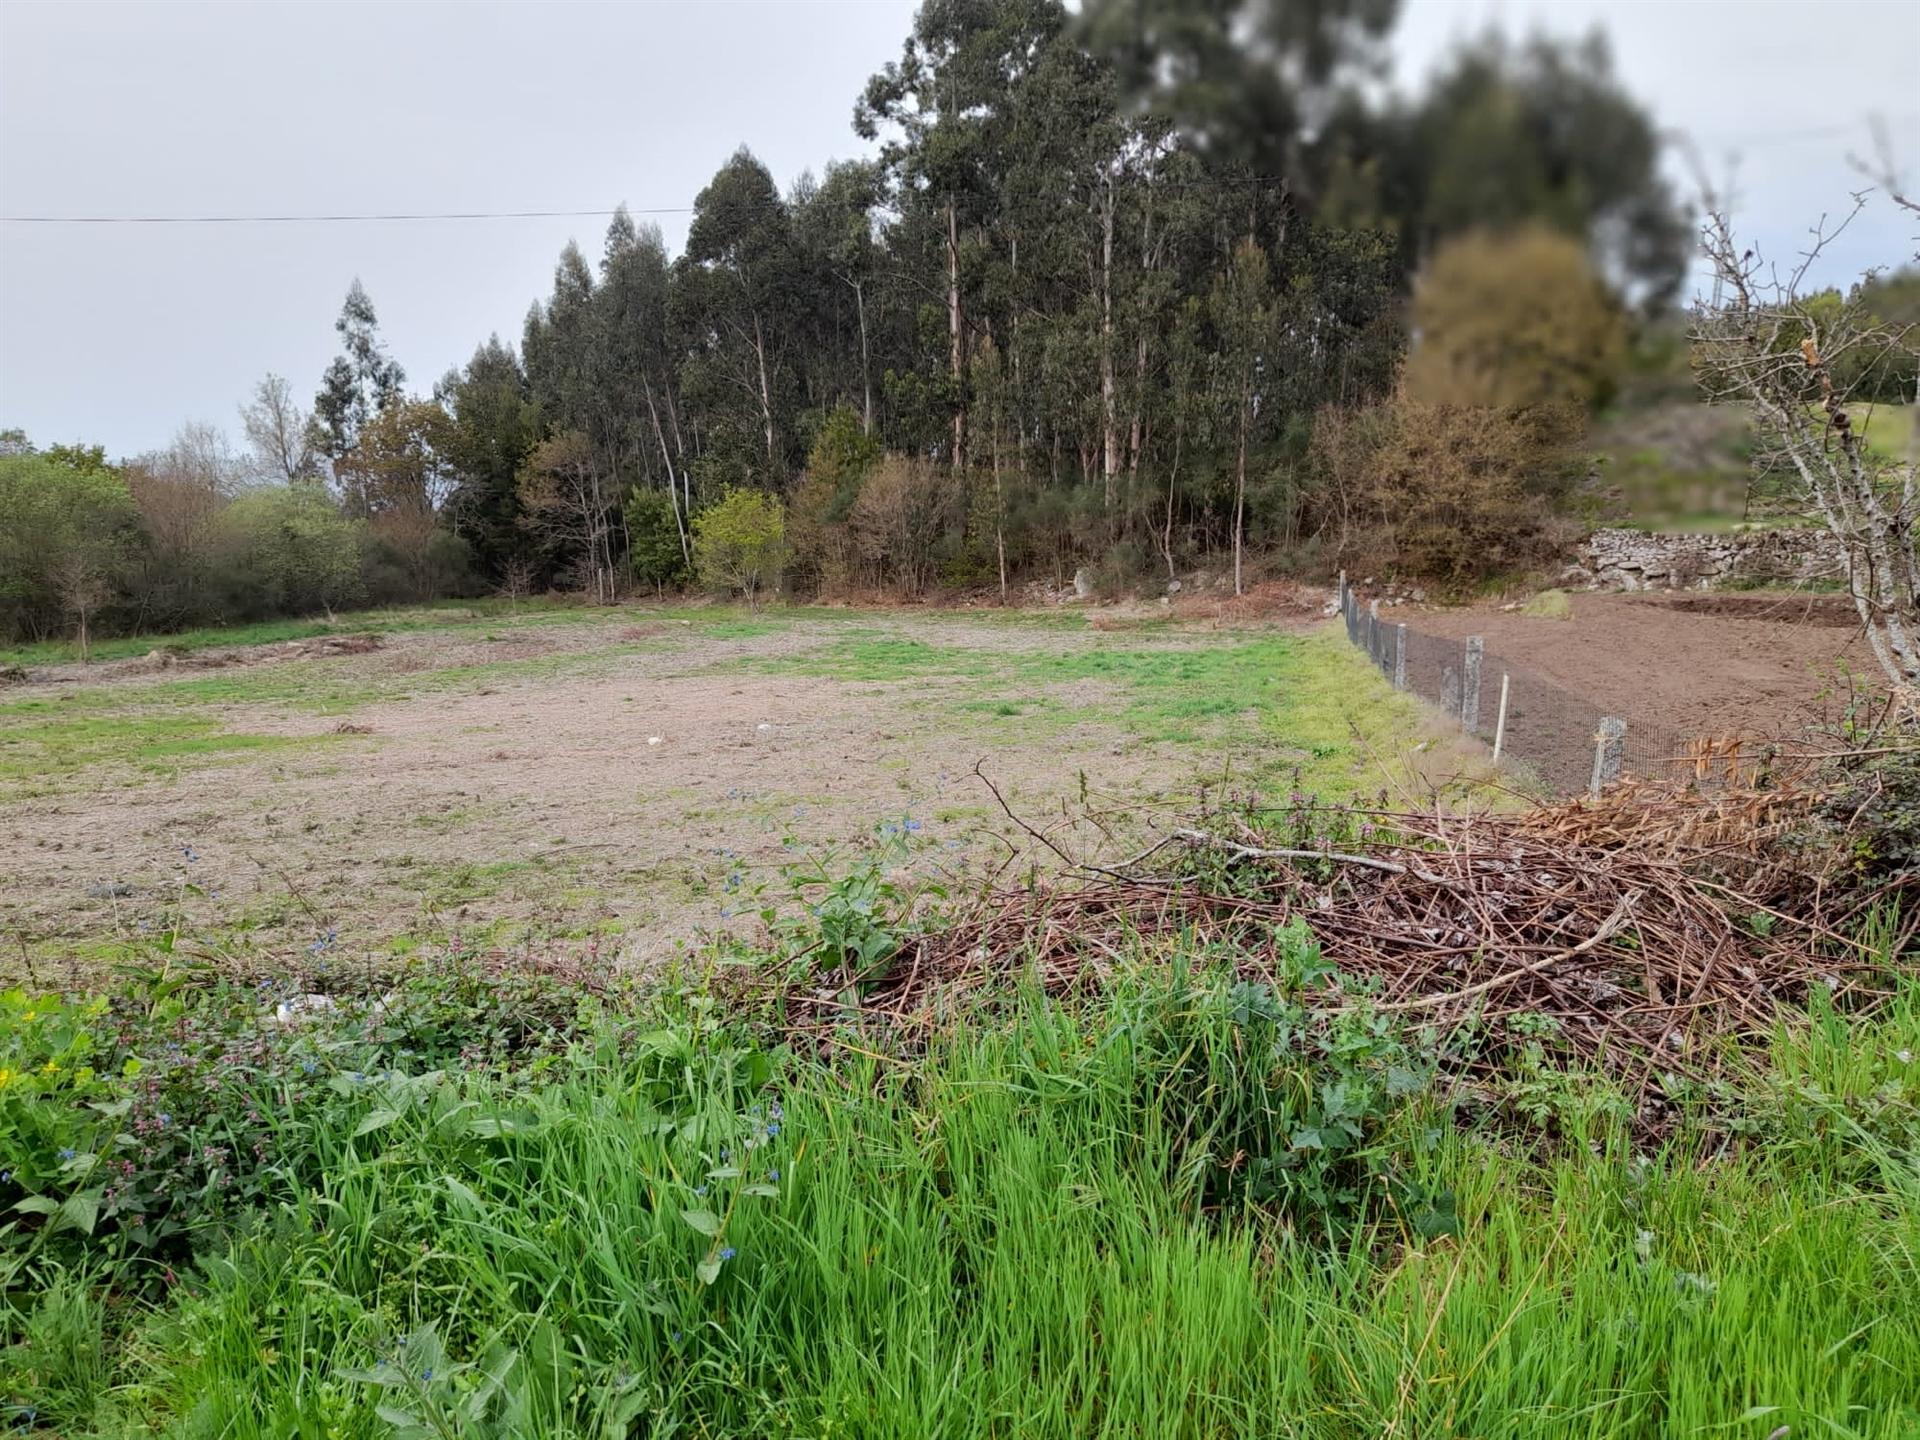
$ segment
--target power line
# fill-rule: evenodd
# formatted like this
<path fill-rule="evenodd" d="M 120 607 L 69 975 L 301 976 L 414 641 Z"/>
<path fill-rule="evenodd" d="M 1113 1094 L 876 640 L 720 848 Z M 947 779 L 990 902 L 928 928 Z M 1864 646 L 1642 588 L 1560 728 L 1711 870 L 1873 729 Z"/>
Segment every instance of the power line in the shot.
<path fill-rule="evenodd" d="M 0 224 L 64 224 L 87 225 L 129 224 L 150 225 L 192 224 L 277 224 L 499 220 L 538 218 L 608 218 L 619 212 L 611 209 L 542 210 L 463 212 L 331 214 L 192 215 L 48 215 L 0 216 Z M 654 207 L 628 210 L 631 215 L 691 214 L 692 207 Z"/>

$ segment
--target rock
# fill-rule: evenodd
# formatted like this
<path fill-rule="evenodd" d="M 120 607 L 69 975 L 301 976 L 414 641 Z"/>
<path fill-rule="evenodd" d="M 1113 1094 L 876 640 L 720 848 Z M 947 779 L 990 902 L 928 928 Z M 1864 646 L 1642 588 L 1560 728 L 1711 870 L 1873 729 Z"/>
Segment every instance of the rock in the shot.
<path fill-rule="evenodd" d="M 1177 579 L 1173 579 L 1166 583 L 1166 594 L 1173 595 L 1180 593 L 1182 589 L 1182 582 Z"/>
<path fill-rule="evenodd" d="M 94 885 L 88 888 L 86 894 L 89 898 L 100 899 L 115 899 L 132 897 L 136 893 L 135 886 L 126 882 L 112 882 Z"/>
<path fill-rule="evenodd" d="M 1076 570 L 1073 579 L 1073 586 L 1075 597 L 1082 600 L 1091 598 L 1094 592 L 1092 574 L 1085 566 Z"/>
<path fill-rule="evenodd" d="M 756 732 L 763 733 L 771 732 L 774 728 L 773 724 L 766 722 L 761 722 L 756 727 Z"/>
<path fill-rule="evenodd" d="M 1424 603 L 1427 598 L 1427 593 L 1423 587 L 1415 586 L 1408 591 L 1408 598 L 1415 603 Z"/>
<path fill-rule="evenodd" d="M 332 1012 L 338 1008 L 336 1003 L 331 997 L 321 994 L 309 993 L 280 1002 L 275 1006 L 271 1016 L 271 1023 L 282 1026 L 291 1026 L 320 1013 Z"/>
<path fill-rule="evenodd" d="M 1706 535 L 1658 534 L 1617 528 L 1593 531 L 1581 548 L 1581 565 L 1573 567 L 1584 578 L 1576 583 L 1633 591 L 1671 589 L 1707 589 L 1731 581 L 1795 583 L 1842 577 L 1845 573 L 1844 551 L 1824 527 Z"/>
<path fill-rule="evenodd" d="M 646 743 L 651 747 L 659 745 L 663 743 L 663 737 L 657 736 L 649 736 Z"/>

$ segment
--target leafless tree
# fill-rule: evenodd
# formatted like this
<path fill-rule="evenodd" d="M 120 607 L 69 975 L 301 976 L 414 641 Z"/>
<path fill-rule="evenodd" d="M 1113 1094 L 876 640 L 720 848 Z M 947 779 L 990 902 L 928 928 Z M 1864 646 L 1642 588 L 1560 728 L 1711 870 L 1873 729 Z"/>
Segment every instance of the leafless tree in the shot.
<path fill-rule="evenodd" d="M 309 418 L 294 399 L 288 382 L 283 377 L 270 373 L 257 385 L 252 402 L 240 407 L 240 416 L 260 474 L 271 481 L 289 483 L 318 476 L 318 460 L 309 438 Z"/>
<path fill-rule="evenodd" d="M 857 553 L 880 583 L 893 582 L 910 595 L 920 595 L 933 576 L 936 547 L 943 536 L 965 518 L 965 493 L 960 480 L 948 468 L 920 459 L 893 456 L 885 459 L 865 481 L 846 521 Z"/>
<path fill-rule="evenodd" d="M 612 604 L 617 597 L 612 551 L 612 510 L 609 487 L 590 442 L 578 431 L 566 431 L 540 444 L 530 457 L 520 483 L 522 501 L 535 528 L 551 542 L 576 554 L 583 588 L 590 591 L 595 603 Z"/>
<path fill-rule="evenodd" d="M 54 567 L 52 578 L 63 609 L 74 622 L 80 660 L 84 665 L 90 658 L 91 623 L 94 616 L 112 597 L 113 591 L 99 558 L 89 546 L 81 546 L 68 553 Z"/>
<path fill-rule="evenodd" d="M 235 454 L 225 432 L 216 426 L 205 422 L 189 422 L 181 426 L 165 448 L 139 457 L 148 468 L 178 483 L 193 487 L 215 496 L 228 497 L 244 486 L 247 476 L 247 462 Z"/>
<path fill-rule="evenodd" d="M 1843 363 L 1857 355 L 1880 355 L 1914 344 L 1913 328 L 1882 325 L 1861 305 L 1858 290 L 1840 300 L 1805 292 L 1808 271 L 1868 200 L 1863 193 L 1846 219 L 1830 227 L 1823 219 L 1795 267 L 1782 273 L 1737 239 L 1725 214 L 1711 215 L 1703 229 L 1703 251 L 1714 272 L 1718 302 L 1696 305 L 1692 335 L 1696 373 L 1709 401 L 1743 404 L 1753 415 L 1757 461 L 1788 476 L 1798 502 L 1817 515 L 1843 546 L 1850 591 L 1873 652 L 1892 683 L 1912 701 L 1920 700 L 1920 562 L 1916 561 L 1914 526 L 1920 519 L 1915 467 L 1869 450 L 1848 400 L 1864 368 Z"/>
<path fill-rule="evenodd" d="M 1849 156 L 1853 167 L 1880 187 L 1894 204 L 1920 215 L 1920 202 L 1904 192 L 1890 134 L 1883 118 L 1876 117 L 1871 125 L 1875 149 L 1871 159 Z"/>
<path fill-rule="evenodd" d="M 532 593 L 535 577 L 535 570 L 532 562 L 523 557 L 515 557 L 507 562 L 499 584 L 495 592 L 498 597 L 508 600 L 511 608 L 516 611 L 519 603 Z"/>

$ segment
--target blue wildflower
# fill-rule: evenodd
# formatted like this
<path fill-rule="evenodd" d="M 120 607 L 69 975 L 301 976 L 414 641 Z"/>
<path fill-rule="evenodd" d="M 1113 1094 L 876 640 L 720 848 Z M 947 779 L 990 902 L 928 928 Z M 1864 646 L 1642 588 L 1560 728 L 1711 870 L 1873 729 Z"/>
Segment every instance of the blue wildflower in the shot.
<path fill-rule="evenodd" d="M 780 1171 L 775 1167 L 767 1172 L 767 1178 L 770 1183 L 778 1183 L 780 1178 Z"/>
<path fill-rule="evenodd" d="M 728 1261 L 735 1257 L 737 1253 L 736 1249 L 731 1246 L 725 1246 L 718 1253 L 718 1258 L 722 1261 Z"/>
<path fill-rule="evenodd" d="M 767 1134 L 769 1138 L 777 1136 L 780 1132 L 781 1127 L 779 1121 L 770 1121 L 767 1127 Z"/>
<path fill-rule="evenodd" d="M 73 1147 L 66 1147 L 59 1150 L 59 1159 L 64 1162 L 72 1160 L 76 1158 L 77 1152 Z"/>

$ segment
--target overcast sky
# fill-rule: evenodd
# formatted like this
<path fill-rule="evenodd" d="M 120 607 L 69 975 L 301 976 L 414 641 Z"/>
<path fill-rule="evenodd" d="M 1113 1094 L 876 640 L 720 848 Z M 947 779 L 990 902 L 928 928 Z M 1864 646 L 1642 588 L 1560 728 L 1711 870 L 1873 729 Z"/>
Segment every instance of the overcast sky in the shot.
<path fill-rule="evenodd" d="M 848 121 L 866 76 L 897 54 L 914 6 L 907 0 L 612 4 L 45 4 L 0 0 L 0 215 L 155 215 L 649 209 L 677 248 L 692 197 L 735 146 L 748 143 L 781 182 L 861 150 Z M 512 341 L 570 235 L 596 256 L 603 218 L 309 225 L 0 225 L 0 427 L 21 426 L 39 443 L 86 438 L 121 456 L 161 445 L 183 420 L 213 421 L 237 432 L 236 407 L 262 373 L 277 370 L 307 397 L 335 346 L 332 323 L 347 285 L 358 274 L 375 300 L 390 347 L 421 391 L 495 329 Z M 1867 143 L 1866 115 L 1886 115 L 1909 176 L 1920 173 L 1920 6 L 1906 0 L 1504 0 L 1407 0 L 1395 47 L 1395 77 L 1409 86 L 1455 42 L 1495 20 L 1512 30 L 1609 28 L 1622 76 L 1667 125 L 1695 136 L 1720 176 L 1730 149 L 1743 150 L 1737 188 L 1745 227 L 1785 254 L 1819 211 L 1841 209 L 1858 183 L 1844 157 Z M 1880 205 L 1835 253 L 1839 266 L 1897 262 L 1915 252 L 1914 226 Z"/>

